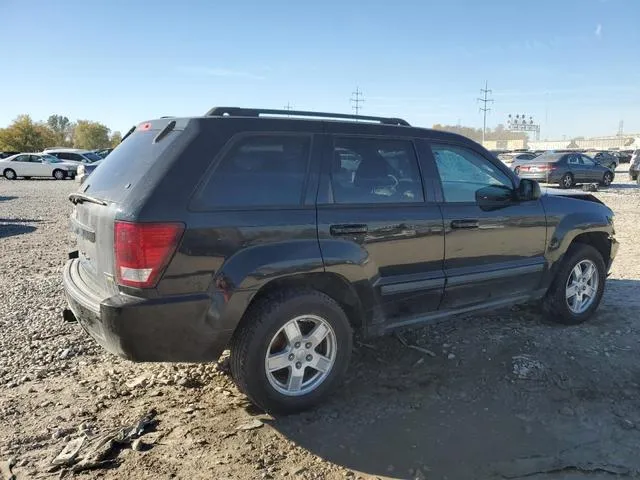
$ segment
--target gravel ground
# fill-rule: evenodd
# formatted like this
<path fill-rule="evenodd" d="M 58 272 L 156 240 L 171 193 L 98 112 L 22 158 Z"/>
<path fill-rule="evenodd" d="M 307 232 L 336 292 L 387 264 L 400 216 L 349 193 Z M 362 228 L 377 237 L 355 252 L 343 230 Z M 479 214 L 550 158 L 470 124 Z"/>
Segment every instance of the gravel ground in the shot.
<path fill-rule="evenodd" d="M 357 344 L 346 386 L 316 411 L 276 419 L 255 410 L 231 383 L 223 363 L 206 365 L 134 364 L 102 352 L 79 327 L 60 320 L 64 302 L 60 273 L 71 241 L 66 228 L 71 206 L 65 197 L 76 187 L 72 181 L 0 181 L 0 466 L 0 479 L 11 463 L 18 479 L 75 476 L 83 478 L 298 478 L 302 479 L 381 478 L 596 478 L 637 475 L 640 470 L 640 365 L 636 355 L 640 332 L 637 322 L 640 300 L 640 261 L 634 242 L 640 234 L 640 189 L 622 179 L 598 196 L 614 209 L 620 248 L 601 308 L 589 324 L 568 328 L 548 323 L 534 308 L 520 307 L 487 315 L 461 319 L 404 333 L 407 340 L 435 353 L 433 357 L 405 347 L 393 336 Z M 157 422 L 142 437 L 142 444 L 115 446 L 105 459 L 111 463 L 77 474 L 52 466 L 52 461 L 70 440 L 86 435 L 91 439 L 131 423 L 154 408 Z M 617 177 L 626 180 L 624 165 Z"/>

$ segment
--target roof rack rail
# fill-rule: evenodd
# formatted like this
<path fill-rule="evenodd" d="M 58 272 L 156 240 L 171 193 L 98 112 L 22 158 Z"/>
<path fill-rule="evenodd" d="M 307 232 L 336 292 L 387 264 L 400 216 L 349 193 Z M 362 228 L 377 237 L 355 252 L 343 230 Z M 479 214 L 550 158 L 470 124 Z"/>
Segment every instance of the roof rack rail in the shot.
<path fill-rule="evenodd" d="M 293 117 L 310 117 L 320 119 L 338 119 L 359 120 L 371 122 L 377 122 L 381 124 L 390 125 L 411 126 L 406 120 L 399 118 L 393 118 L 333 113 L 305 111 L 291 110 L 267 109 L 260 109 L 233 107 L 215 107 L 206 112 L 205 116 L 233 116 L 256 117 L 263 115 L 267 115 Z"/>

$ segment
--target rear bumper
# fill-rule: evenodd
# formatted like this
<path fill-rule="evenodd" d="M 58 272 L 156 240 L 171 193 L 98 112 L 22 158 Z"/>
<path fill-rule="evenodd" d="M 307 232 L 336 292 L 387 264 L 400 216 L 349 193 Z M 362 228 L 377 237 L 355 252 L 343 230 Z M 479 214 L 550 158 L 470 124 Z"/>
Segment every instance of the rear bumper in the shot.
<path fill-rule="evenodd" d="M 90 290 L 79 274 L 80 265 L 78 259 L 72 259 L 64 266 L 63 281 L 66 296 L 70 309 L 84 330 L 99 344 L 109 352 L 130 360 L 140 362 L 204 362 L 217 360 L 229 341 L 233 331 L 214 329 L 207 313 L 212 300 L 204 294 L 148 299 L 144 299 L 121 294 L 102 299 Z"/>
<path fill-rule="evenodd" d="M 559 183 L 562 176 L 558 173 L 551 173 L 547 174 L 546 172 L 524 172 L 521 170 L 519 174 L 519 178 L 534 180 L 540 183 Z"/>

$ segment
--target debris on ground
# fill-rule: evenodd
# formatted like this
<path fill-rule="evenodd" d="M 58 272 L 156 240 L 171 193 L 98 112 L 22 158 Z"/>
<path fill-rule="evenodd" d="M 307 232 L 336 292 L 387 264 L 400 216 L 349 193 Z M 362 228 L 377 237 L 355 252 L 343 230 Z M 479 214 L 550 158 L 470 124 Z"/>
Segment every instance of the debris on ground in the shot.
<path fill-rule="evenodd" d="M 0 480 L 16 480 L 16 476 L 13 472 L 13 468 L 16 464 L 16 458 L 10 458 L 9 460 L 4 462 L 0 463 Z"/>
<path fill-rule="evenodd" d="M 254 419 L 249 422 L 240 425 L 236 427 L 237 430 L 242 431 L 255 430 L 253 429 L 261 428 L 264 424 L 261 420 L 257 419 Z"/>
<path fill-rule="evenodd" d="M 117 456 L 120 450 L 129 445 L 133 450 L 142 451 L 146 445 L 138 441 L 143 434 L 155 426 L 157 412 L 152 409 L 131 426 L 113 430 L 105 434 L 95 436 L 91 439 L 85 432 L 82 436 L 68 442 L 57 457 L 52 462 L 54 472 L 56 467 L 69 468 L 74 472 L 117 465 Z"/>
<path fill-rule="evenodd" d="M 409 344 L 405 338 L 401 334 L 397 332 L 395 335 L 396 337 L 405 347 L 413 349 L 420 352 L 428 355 L 431 357 L 436 357 L 436 354 L 432 351 L 428 349 L 415 345 Z"/>
<path fill-rule="evenodd" d="M 543 375 L 544 367 L 542 363 L 537 360 L 532 358 L 528 355 L 519 355 L 512 357 L 513 374 L 522 379 L 539 379 Z"/>

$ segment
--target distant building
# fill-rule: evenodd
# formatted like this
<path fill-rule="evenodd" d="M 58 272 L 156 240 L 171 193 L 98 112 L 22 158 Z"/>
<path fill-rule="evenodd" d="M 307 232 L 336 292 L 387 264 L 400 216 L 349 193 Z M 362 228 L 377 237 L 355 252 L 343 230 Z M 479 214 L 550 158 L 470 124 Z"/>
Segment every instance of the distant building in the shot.
<path fill-rule="evenodd" d="M 484 147 L 489 150 L 510 150 L 523 149 L 527 148 L 527 142 L 529 145 L 532 143 L 527 141 L 527 139 L 513 139 L 511 140 L 485 140 L 483 144 Z"/>
<path fill-rule="evenodd" d="M 528 147 L 532 150 L 549 150 L 572 149 L 572 148 L 584 150 L 592 149 L 595 150 L 622 150 L 640 148 L 640 134 L 631 134 L 620 136 L 609 136 L 586 138 L 578 138 L 562 140 L 538 141 L 528 141 Z"/>

